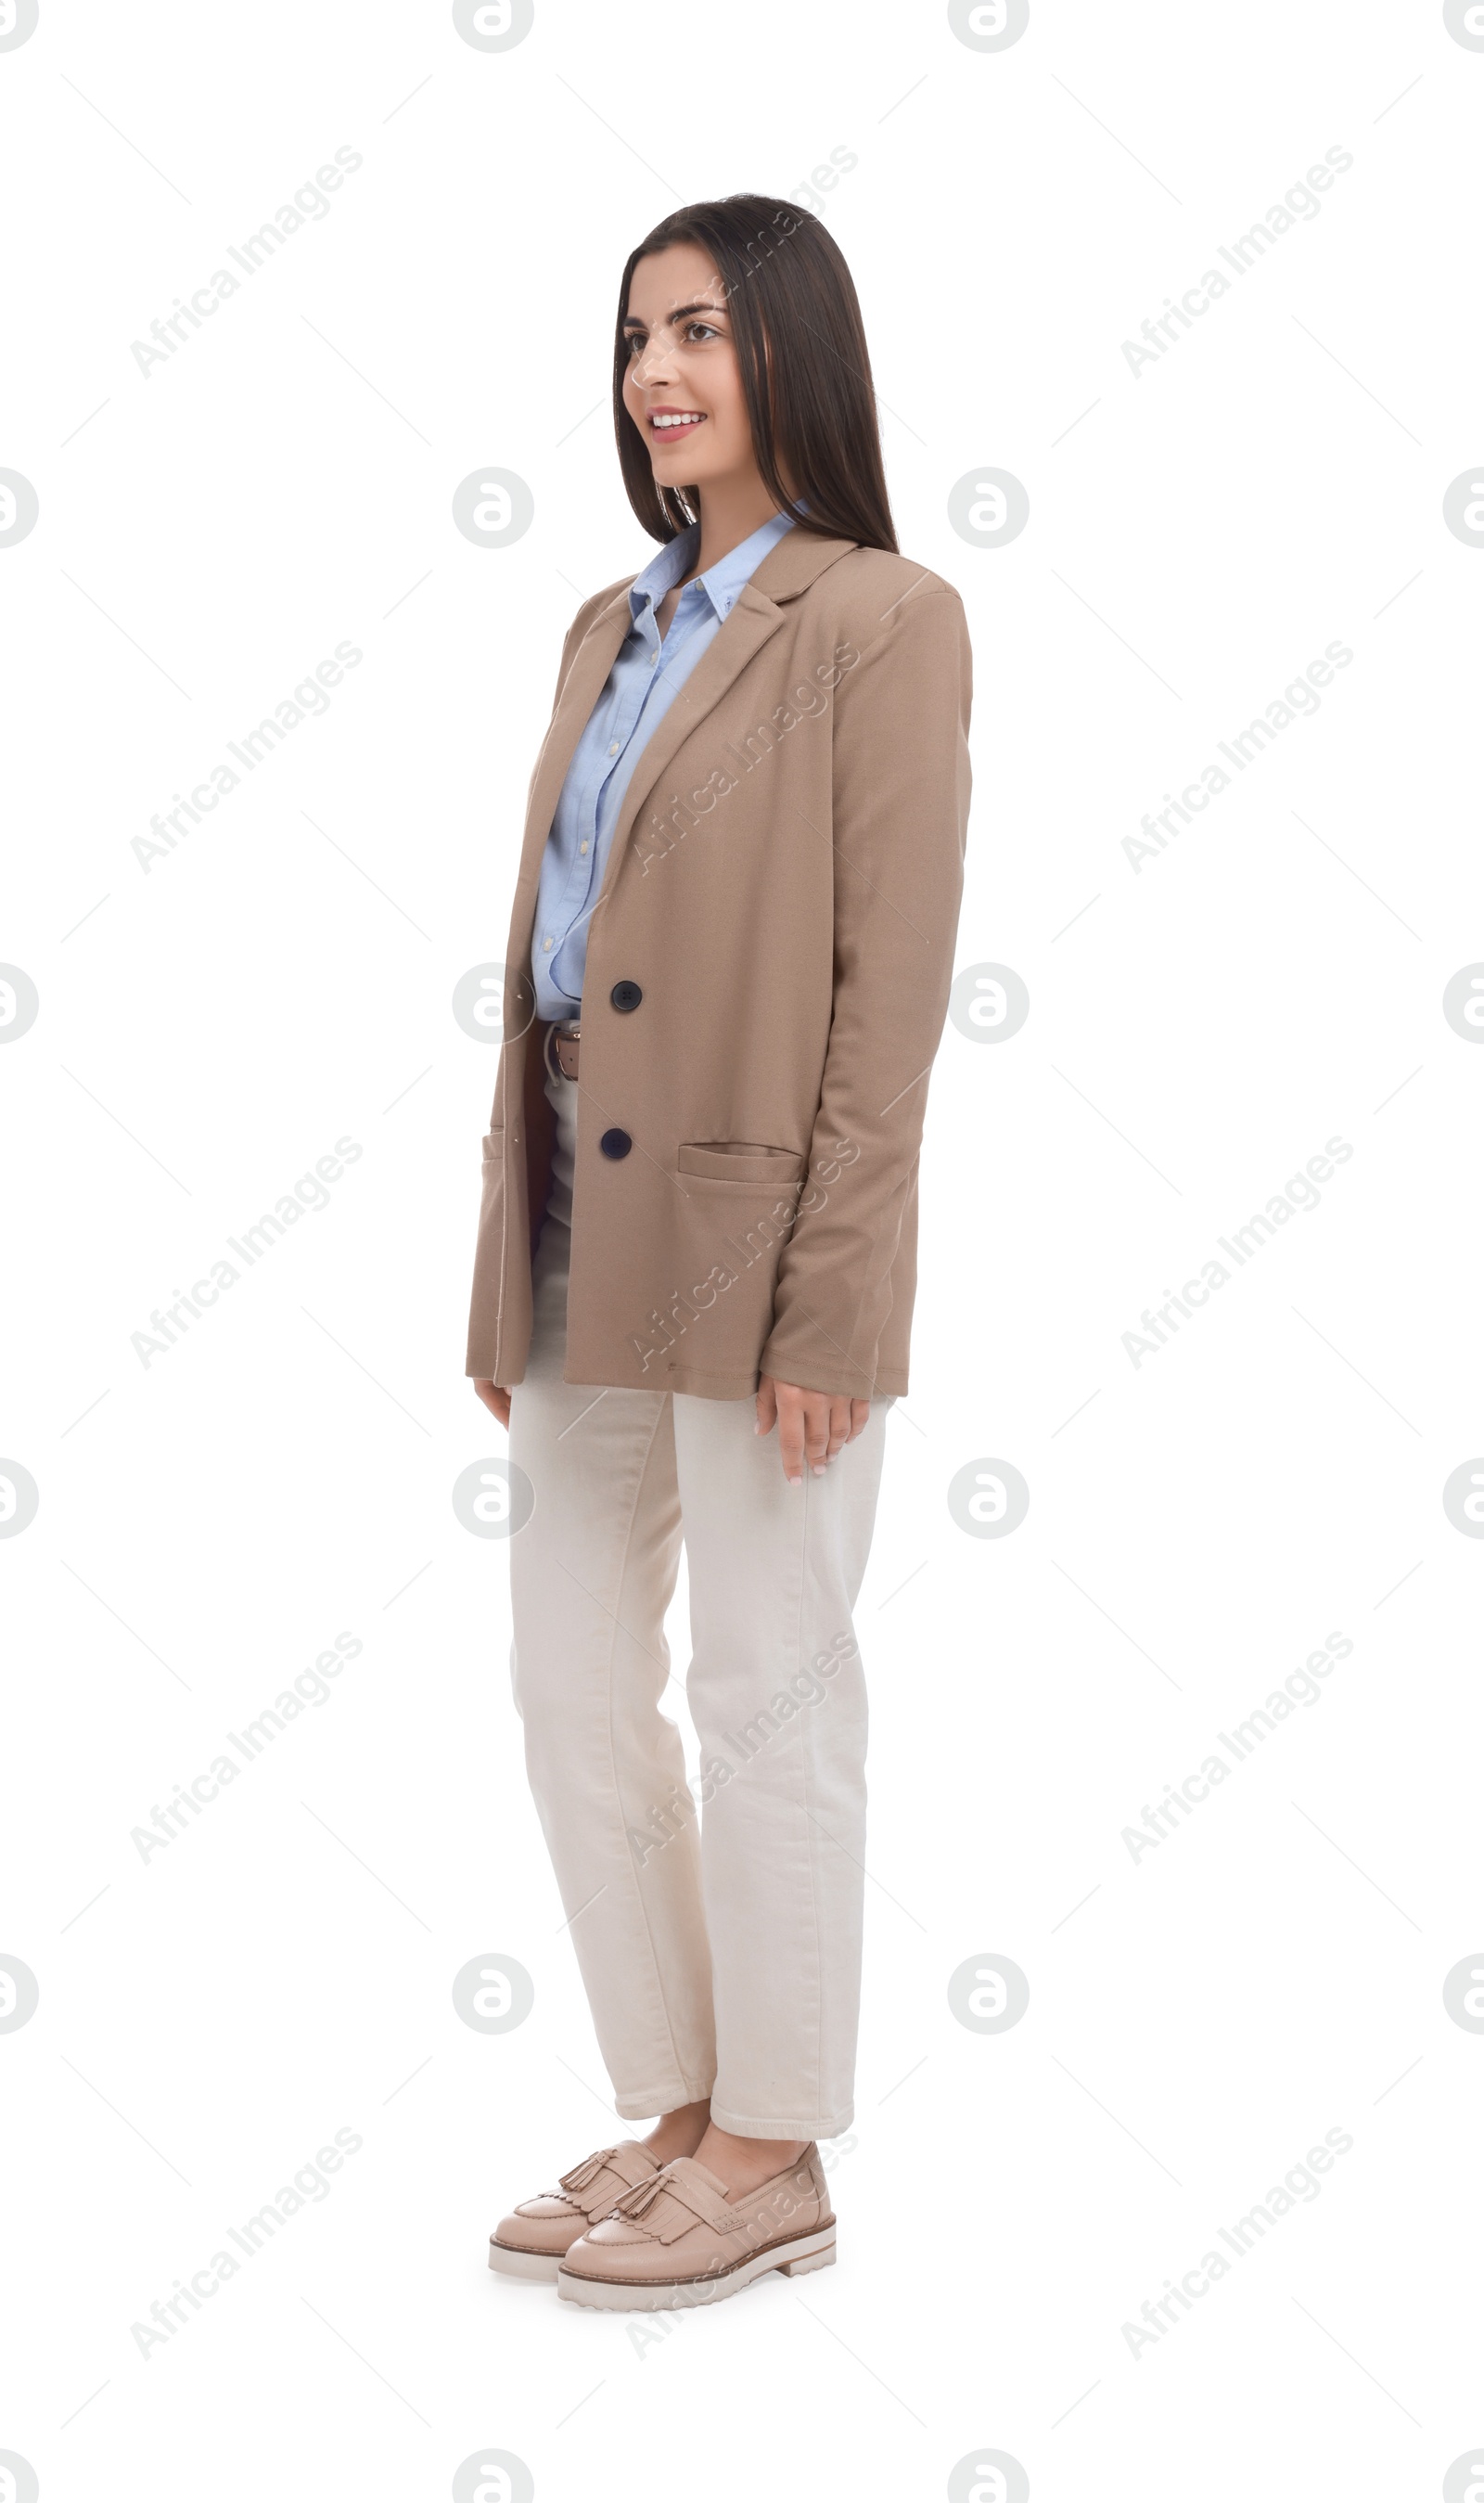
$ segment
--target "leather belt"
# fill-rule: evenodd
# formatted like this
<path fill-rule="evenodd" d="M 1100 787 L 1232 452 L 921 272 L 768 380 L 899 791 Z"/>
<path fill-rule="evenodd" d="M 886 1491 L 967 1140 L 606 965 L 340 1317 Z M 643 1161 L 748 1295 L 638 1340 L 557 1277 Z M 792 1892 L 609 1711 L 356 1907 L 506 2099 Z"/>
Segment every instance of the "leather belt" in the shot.
<path fill-rule="evenodd" d="M 580 1023 L 574 1019 L 553 1025 L 552 1031 L 553 1046 L 558 1071 L 563 1078 L 575 1081 L 579 1075 L 580 1042 Z"/>

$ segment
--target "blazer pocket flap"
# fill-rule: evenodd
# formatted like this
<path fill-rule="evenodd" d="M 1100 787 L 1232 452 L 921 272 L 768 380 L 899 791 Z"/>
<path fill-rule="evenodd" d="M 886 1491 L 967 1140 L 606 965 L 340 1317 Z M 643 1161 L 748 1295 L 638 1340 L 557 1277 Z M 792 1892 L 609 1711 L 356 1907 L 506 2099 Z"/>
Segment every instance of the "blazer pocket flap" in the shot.
<path fill-rule="evenodd" d="M 677 1170 L 679 1175 L 757 1188 L 774 1186 L 789 1189 L 802 1179 L 807 1159 L 802 1153 L 769 1146 L 710 1142 L 680 1144 L 677 1150 Z"/>
<path fill-rule="evenodd" d="M 503 1160 L 504 1133 L 502 1128 L 487 1133 L 482 1142 L 482 1153 L 485 1162 Z"/>

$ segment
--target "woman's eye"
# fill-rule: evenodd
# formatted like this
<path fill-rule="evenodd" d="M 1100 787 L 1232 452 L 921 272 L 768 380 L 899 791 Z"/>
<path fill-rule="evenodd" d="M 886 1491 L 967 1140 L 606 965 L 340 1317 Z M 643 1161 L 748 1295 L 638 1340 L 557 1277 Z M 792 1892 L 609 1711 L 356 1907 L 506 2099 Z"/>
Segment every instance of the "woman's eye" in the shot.
<path fill-rule="evenodd" d="M 697 344 L 722 336 L 718 326 L 692 320 L 685 325 L 683 335 L 686 344 Z M 645 333 L 635 331 L 625 334 L 625 344 L 629 360 L 632 362 L 647 343 Z"/>

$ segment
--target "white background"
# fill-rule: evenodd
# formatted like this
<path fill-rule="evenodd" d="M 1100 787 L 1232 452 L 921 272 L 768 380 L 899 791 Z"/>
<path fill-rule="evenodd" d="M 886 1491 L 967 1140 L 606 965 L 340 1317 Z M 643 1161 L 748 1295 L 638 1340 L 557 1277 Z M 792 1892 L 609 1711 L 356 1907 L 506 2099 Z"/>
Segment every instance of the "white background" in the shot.
<path fill-rule="evenodd" d="M 1477 287 L 1484 60 L 1431 5 L 1046 6 L 998 52 L 961 42 L 941 7 L 632 10 L 544 0 L 523 43 L 483 52 L 438 5 L 48 6 L 0 61 L 8 308 L 1 462 L 36 488 L 38 525 L 0 556 L 8 872 L 2 954 L 38 986 L 37 1021 L 5 1050 L 10 1352 L 0 1448 L 41 1490 L 36 1521 L 0 1549 L 9 1611 L 0 1948 L 37 1974 L 39 2010 L 0 2041 L 8 2153 L 1 2435 L 53 2503 L 97 2496 L 441 2495 L 482 2445 L 523 2460 L 541 2502 L 672 2492 L 933 2496 L 993 2447 L 1058 2498 L 1430 2496 L 1479 2440 L 1479 2036 L 1448 2016 L 1443 1977 L 1480 1950 L 1477 1543 L 1444 1516 L 1443 1483 L 1480 1449 L 1478 1050 L 1442 1016 L 1444 982 L 1484 953 L 1477 796 L 1478 552 L 1444 527 L 1443 494 L 1480 454 Z M 621 493 L 607 402 L 617 283 L 626 252 L 672 206 L 744 188 L 801 199 L 834 149 L 859 161 L 818 196 L 862 296 L 901 548 L 961 587 L 975 645 L 974 806 L 959 964 L 1013 967 L 1031 1012 L 999 1046 L 948 1029 L 928 1107 L 919 1319 L 859 1625 L 874 1700 L 866 1988 L 856 2127 L 832 2157 L 840 2265 L 679 2320 L 656 2345 L 485 2269 L 489 2224 L 615 2130 L 520 1756 L 502 1551 L 459 1526 L 452 1483 L 503 1443 L 461 1375 L 490 1052 L 452 1017 L 457 978 L 501 954 L 525 786 L 572 609 L 651 552 Z M 146 1866 L 129 1835 L 345 1629 L 364 1650 L 270 1752 Z M 211 819 L 146 873 L 131 842 L 344 639 L 362 664 Z M 319 2201 L 146 2359 L 130 2331 L 342 2127 L 364 2141 Z M 1333 640 L 1353 663 L 1177 842 L 1134 871 L 1124 840 Z M 316 220 L 147 379 L 130 350 L 343 145 L 364 159 Z M 361 1157 L 186 1337 L 143 1365 L 131 1337 L 344 1136 Z M 1122 1834 L 1334 1630 L 1353 1653 L 1174 1834 L 1135 1862 Z M 1123 1337 L 1335 1136 L 1354 1153 L 1177 1337 L 1134 1365 Z M 1135 378 L 1121 349 L 1334 146 L 1354 163 L 1231 291 Z M 1333 2128 L 1354 2145 L 1228 2278 L 1135 2355 L 1123 2330 Z M 969 545 L 948 523 L 951 488 L 985 463 L 1025 482 L 1031 519 L 1010 546 Z M 966 1536 L 945 1501 L 956 1471 L 994 1457 L 1024 1474 L 1030 1511 L 1006 1539 Z M 505 550 L 459 536 L 450 500 L 481 463 L 528 482 L 535 522 Z M 459 2022 L 452 1977 L 489 1952 L 530 1972 L 533 2014 L 496 2038 Z M 949 1975 L 990 1952 L 1025 1971 L 1029 2010 L 997 2036 L 955 2019 Z"/>

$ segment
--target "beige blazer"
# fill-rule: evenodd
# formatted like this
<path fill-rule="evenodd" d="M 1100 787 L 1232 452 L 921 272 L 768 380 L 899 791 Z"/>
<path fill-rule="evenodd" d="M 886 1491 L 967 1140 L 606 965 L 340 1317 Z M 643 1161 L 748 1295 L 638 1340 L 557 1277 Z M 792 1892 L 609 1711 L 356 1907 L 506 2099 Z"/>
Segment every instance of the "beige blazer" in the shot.
<path fill-rule="evenodd" d="M 949 992 L 969 800 L 970 650 L 961 601 L 951 585 L 904 558 L 794 530 L 767 554 L 640 755 L 619 817 L 590 930 L 584 991 L 565 1379 L 739 1399 L 766 1373 L 808 1389 L 860 1397 L 905 1392 L 915 1279 L 917 1169 L 927 1089 Z M 509 1388 L 523 1379 L 531 1326 L 531 1256 L 549 1191 L 552 1122 L 528 970 L 541 857 L 572 754 L 630 626 L 627 577 L 583 603 L 564 641 L 554 714 L 532 775 L 508 944 L 504 1034 L 485 1157 L 466 1371 Z"/>

